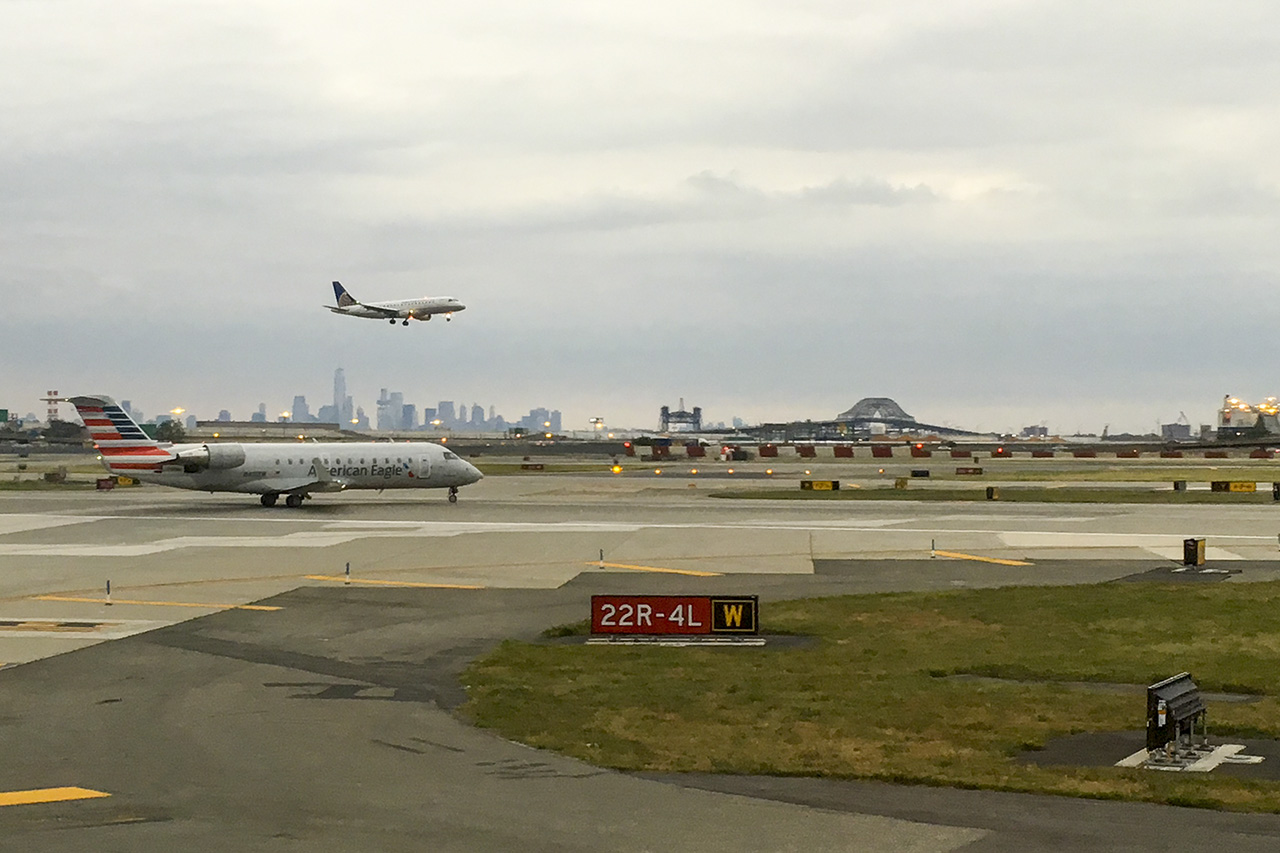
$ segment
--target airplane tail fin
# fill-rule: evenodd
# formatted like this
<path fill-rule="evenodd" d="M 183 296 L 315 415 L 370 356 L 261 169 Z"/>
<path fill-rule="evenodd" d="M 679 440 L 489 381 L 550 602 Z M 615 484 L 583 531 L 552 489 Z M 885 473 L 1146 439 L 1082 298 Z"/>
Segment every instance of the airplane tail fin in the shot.
<path fill-rule="evenodd" d="M 159 465 L 177 457 L 144 432 L 130 416 L 112 398 L 100 395 L 56 399 L 72 403 L 91 435 L 95 445 L 108 469 L 116 473 L 128 473 L 143 470 L 159 470 Z"/>
<path fill-rule="evenodd" d="M 339 308 L 347 308 L 358 304 L 357 300 L 354 299 L 338 281 L 333 281 L 333 285 L 336 303 Z"/>

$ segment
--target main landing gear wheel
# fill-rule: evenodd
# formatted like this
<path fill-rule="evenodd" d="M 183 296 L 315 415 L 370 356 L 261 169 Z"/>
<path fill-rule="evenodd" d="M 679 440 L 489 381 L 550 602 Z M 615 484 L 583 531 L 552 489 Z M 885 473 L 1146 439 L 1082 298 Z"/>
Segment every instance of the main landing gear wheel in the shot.
<path fill-rule="evenodd" d="M 451 503 L 456 503 L 458 499 L 458 490 L 456 486 L 452 486 L 449 488 L 448 501 Z"/>
<path fill-rule="evenodd" d="M 294 493 L 296 494 L 289 494 L 286 498 L 286 506 L 293 508 L 297 508 L 301 506 L 303 502 L 303 495 Z"/>
<path fill-rule="evenodd" d="M 261 495 L 260 501 L 263 507 L 271 507 L 275 505 L 277 501 L 278 495 L 274 493 L 268 493 Z"/>
<path fill-rule="evenodd" d="M 396 321 L 394 318 L 389 320 L 389 323 L 393 325 L 394 325 Z"/>
<path fill-rule="evenodd" d="M 403 326 L 408 326 L 409 324 L 409 319 L 405 318 L 402 323 Z"/>

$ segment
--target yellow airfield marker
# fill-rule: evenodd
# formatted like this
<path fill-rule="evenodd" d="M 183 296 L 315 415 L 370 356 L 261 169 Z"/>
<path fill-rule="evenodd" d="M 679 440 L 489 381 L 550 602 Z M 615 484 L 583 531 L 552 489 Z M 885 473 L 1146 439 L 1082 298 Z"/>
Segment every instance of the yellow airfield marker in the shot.
<path fill-rule="evenodd" d="M 1034 564 L 1030 562 L 994 558 L 940 550 L 936 550 L 932 552 L 935 556 L 983 562 L 1001 565 L 1012 566 L 1029 566 Z"/>
<path fill-rule="evenodd" d="M 612 568 L 661 573 L 666 573 L 700 577 L 716 577 L 723 576 L 723 573 L 703 571 L 623 564 L 612 563 L 601 561 L 593 561 L 585 563 L 585 565 L 601 568 Z"/>
<path fill-rule="evenodd" d="M 396 586 L 405 587 L 444 589 L 478 590 L 485 589 L 485 586 L 474 585 L 452 584 L 365 579 L 355 579 L 344 576 L 306 575 L 305 579 L 349 584 Z"/>
<path fill-rule="evenodd" d="M 7 806 L 35 804 L 110 797 L 109 793 L 76 787 L 60 787 L 19 791 L 0 792 L 0 807 Z"/>
<path fill-rule="evenodd" d="M 263 611 L 277 611 L 284 608 L 277 606 L 253 605 L 238 605 L 214 603 L 197 603 L 162 601 L 129 600 L 125 599 L 87 598 L 50 595 L 33 596 L 31 600 L 78 603 L 115 604 L 181 607 L 224 610 L 229 609 L 237 609 Z"/>

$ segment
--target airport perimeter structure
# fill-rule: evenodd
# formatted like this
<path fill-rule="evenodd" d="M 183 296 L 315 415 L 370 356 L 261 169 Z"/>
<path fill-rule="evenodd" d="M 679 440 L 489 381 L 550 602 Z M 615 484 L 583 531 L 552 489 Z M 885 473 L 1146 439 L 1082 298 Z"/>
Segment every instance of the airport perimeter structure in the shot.
<path fill-rule="evenodd" d="M 323 849 L 328 850 L 1012 850 L 1147 849 L 1156 836 L 1166 849 L 1273 850 L 1280 844 L 1280 817 L 986 792 L 805 779 L 693 776 L 652 778 L 611 772 L 505 741 L 463 724 L 450 712 L 466 695 L 457 677 L 467 662 L 506 637 L 532 639 L 549 626 L 586 618 L 592 594 L 753 594 L 765 601 L 820 594 L 1027 584 L 1092 583 L 1178 562 L 1186 535 L 1205 536 L 1210 564 L 1244 567 L 1226 583 L 1280 578 L 1276 511 L 1269 505 L 1199 506 L 710 501 L 705 482 L 682 476 L 615 477 L 602 473 L 489 476 L 453 507 L 432 496 L 338 495 L 296 511 L 265 510 L 239 499 L 149 488 L 106 492 L 0 492 L 0 765 L 0 838 L 23 850 Z M 971 559 L 928 559 L 932 545 Z M 837 562 L 849 570 L 814 571 Z"/>

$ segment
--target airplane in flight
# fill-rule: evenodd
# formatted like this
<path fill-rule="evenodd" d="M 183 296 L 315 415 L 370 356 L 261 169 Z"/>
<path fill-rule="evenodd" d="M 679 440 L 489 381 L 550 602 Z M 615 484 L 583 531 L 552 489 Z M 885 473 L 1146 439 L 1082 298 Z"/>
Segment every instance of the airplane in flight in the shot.
<path fill-rule="evenodd" d="M 336 492 L 352 489 L 397 489 L 448 488 L 448 501 L 456 504 L 458 487 L 478 482 L 484 475 L 470 463 L 438 444 L 426 442 L 293 442 L 172 444 L 151 439 L 111 397 L 92 395 L 48 399 L 52 402 L 71 402 L 88 429 L 107 471 L 146 482 L 191 490 L 259 494 L 263 507 L 273 506 L 282 495 L 287 507 L 296 508 L 316 492 Z"/>
<path fill-rule="evenodd" d="M 465 306 L 453 297 L 424 297 L 416 299 L 363 303 L 356 300 L 338 281 L 333 281 L 336 306 L 324 306 L 333 313 L 372 319 L 387 319 L 393 326 L 398 319 L 407 327 L 410 319 L 429 321 L 434 314 L 444 314 L 446 321 L 450 320 L 453 312 L 465 310 Z"/>

